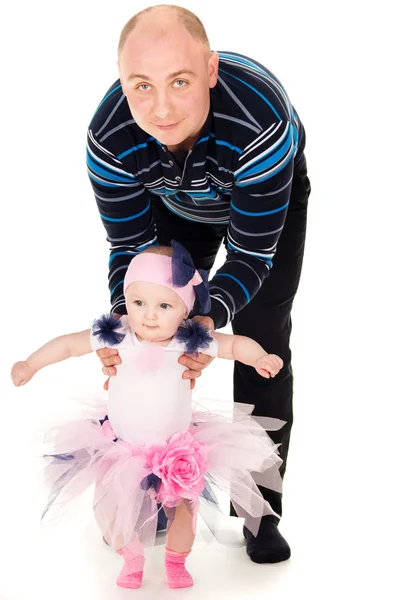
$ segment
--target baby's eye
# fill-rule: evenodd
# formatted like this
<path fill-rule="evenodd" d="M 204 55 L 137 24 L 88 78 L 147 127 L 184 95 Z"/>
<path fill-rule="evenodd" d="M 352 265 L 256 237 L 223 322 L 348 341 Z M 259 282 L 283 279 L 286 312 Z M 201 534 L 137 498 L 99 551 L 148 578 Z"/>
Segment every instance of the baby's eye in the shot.
<path fill-rule="evenodd" d="M 160 307 L 163 309 L 166 309 L 170 307 L 171 307 L 171 305 L 166 303 L 162 303 L 161 305 L 160 303 Z"/>
<path fill-rule="evenodd" d="M 143 306 L 143 301 L 139 300 L 135 300 L 134 303 L 135 305 L 139 306 Z"/>

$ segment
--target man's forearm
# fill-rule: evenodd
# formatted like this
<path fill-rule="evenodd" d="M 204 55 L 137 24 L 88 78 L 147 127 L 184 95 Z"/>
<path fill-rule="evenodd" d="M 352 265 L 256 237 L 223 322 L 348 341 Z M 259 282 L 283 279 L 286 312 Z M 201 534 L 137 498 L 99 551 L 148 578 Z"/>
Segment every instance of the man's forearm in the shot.
<path fill-rule="evenodd" d="M 226 262 L 217 272 L 210 284 L 212 307 L 209 315 L 213 318 L 216 328 L 223 326 L 233 319 L 235 314 L 244 308 L 257 293 L 272 267 L 273 258 L 277 250 L 277 244 L 284 225 L 288 208 L 294 165 L 294 141 L 292 124 L 285 122 L 279 122 L 268 136 L 260 135 L 257 143 L 252 142 L 239 157 L 234 173 L 235 177 L 235 185 L 232 191 Z"/>
<path fill-rule="evenodd" d="M 217 272 L 209 283 L 211 300 L 211 309 L 208 314 L 213 320 L 215 324 L 215 329 L 222 327 L 231 321 L 236 313 L 246 306 L 251 299 L 255 296 L 269 272 L 269 266 L 262 261 L 242 253 L 228 251 L 227 256 L 227 260 Z"/>
<path fill-rule="evenodd" d="M 113 313 L 125 314 L 125 304 L 123 292 L 123 282 L 125 273 L 129 263 L 134 256 L 142 250 L 156 242 L 156 234 L 151 212 L 149 193 L 142 184 L 130 173 L 125 169 L 123 163 L 104 148 L 96 141 L 93 132 L 89 130 L 87 140 L 87 164 L 89 177 L 94 193 L 101 220 L 107 234 L 107 240 L 111 244 L 109 262 L 109 275 L 108 279 Z"/>

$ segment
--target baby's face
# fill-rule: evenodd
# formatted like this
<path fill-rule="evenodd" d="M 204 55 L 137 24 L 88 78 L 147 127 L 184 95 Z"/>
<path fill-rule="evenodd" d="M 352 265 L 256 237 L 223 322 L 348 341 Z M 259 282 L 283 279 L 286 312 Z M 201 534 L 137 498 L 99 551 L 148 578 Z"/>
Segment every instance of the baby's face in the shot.
<path fill-rule="evenodd" d="M 183 319 L 187 317 L 187 310 L 185 304 L 181 299 L 174 291 L 167 287 L 157 284 L 145 282 L 134 282 L 128 288 L 126 294 L 126 306 L 127 310 L 129 327 L 135 332 L 139 339 L 154 342 L 162 342 L 169 341 L 175 334 Z"/>

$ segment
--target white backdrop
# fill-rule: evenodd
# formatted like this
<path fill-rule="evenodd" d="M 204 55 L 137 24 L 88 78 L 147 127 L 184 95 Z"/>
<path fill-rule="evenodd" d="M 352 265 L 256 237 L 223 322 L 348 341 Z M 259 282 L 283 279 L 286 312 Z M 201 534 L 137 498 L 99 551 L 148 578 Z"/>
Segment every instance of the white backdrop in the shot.
<path fill-rule="evenodd" d="M 190 597 L 287 598 L 298 591 L 310 598 L 332 598 L 337 590 L 344 599 L 356 591 L 366 598 L 377 592 L 394 598 L 392 553 L 396 552 L 395 437 L 398 396 L 395 383 L 396 364 L 397 194 L 396 188 L 397 134 L 396 30 L 392 13 L 392 2 L 287 0 L 277 3 L 221 1 L 215 2 L 180 2 L 203 19 L 213 49 L 239 51 L 267 65 L 283 83 L 306 128 L 309 175 L 312 183 L 305 264 L 293 315 L 294 327 L 292 339 L 295 375 L 295 422 L 285 486 L 285 512 L 281 527 L 292 546 L 293 558 L 283 565 L 259 567 L 249 562 L 242 550 L 230 550 L 213 544 L 208 555 L 198 540 L 192 562 L 197 585 Z M 43 500 L 36 491 L 37 473 L 34 442 L 36 425 L 61 406 L 67 410 L 69 395 L 100 389 L 103 377 L 94 355 L 51 367 L 38 375 L 26 388 L 13 389 L 8 375 L 12 364 L 55 335 L 89 327 L 93 317 L 108 307 L 107 270 L 108 248 L 85 169 L 85 130 L 102 96 L 117 77 L 116 50 L 120 30 L 131 15 L 149 5 L 145 2 L 89 0 L 61 3 L 39 0 L 1 5 L 1 152 L 2 158 L 1 233 L 2 308 L 5 332 L 2 338 L 2 467 L 5 477 L 0 498 L 2 519 L 0 599 L 24 600 L 40 589 L 42 598 L 123 598 L 113 582 L 119 563 L 104 550 L 92 523 L 80 529 L 59 529 L 55 535 L 44 533 L 37 524 Z M 203 391 L 227 399 L 231 391 L 232 364 L 213 363 L 203 378 Z M 150 581 L 140 593 L 152 599 Z M 207 571 L 218 563 L 217 574 Z"/>

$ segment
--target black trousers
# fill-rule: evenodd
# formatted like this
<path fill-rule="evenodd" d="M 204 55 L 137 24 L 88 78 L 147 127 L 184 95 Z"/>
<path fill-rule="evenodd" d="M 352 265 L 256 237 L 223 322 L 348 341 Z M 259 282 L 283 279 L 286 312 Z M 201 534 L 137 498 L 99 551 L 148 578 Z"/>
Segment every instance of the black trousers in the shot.
<path fill-rule="evenodd" d="M 290 339 L 291 329 L 291 311 L 294 299 L 299 283 L 304 252 L 308 198 L 311 190 L 305 160 L 302 160 L 300 169 L 294 173 L 288 212 L 271 271 L 257 294 L 246 307 L 236 314 L 231 324 L 234 333 L 251 337 L 270 353 L 278 354 L 284 361 L 283 370 L 273 379 L 264 379 L 254 369 L 236 361 L 234 369 L 234 402 L 254 404 L 253 415 L 274 417 L 287 421 L 280 431 L 268 433 L 274 442 L 281 444 L 279 451 L 282 459 L 281 474 L 283 478 L 285 472 L 291 431 L 293 420 L 293 375 L 291 361 Z M 153 199 L 152 208 L 157 227 L 159 244 L 169 245 L 171 240 L 175 239 L 184 245 L 190 252 L 196 267 L 208 270 L 212 267 L 221 242 L 225 242 L 226 226 L 210 225 L 183 220 L 165 207 L 159 199 Z M 260 488 L 263 495 L 270 503 L 275 512 L 282 515 L 282 495 L 264 488 Z"/>

